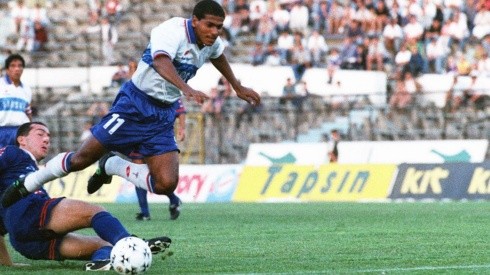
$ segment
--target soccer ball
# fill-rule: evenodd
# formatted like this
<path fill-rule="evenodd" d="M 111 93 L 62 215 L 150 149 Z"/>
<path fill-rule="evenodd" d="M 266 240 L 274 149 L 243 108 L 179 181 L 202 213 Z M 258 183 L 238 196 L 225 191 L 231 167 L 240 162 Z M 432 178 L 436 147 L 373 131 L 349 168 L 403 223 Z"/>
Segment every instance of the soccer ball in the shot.
<path fill-rule="evenodd" d="M 143 273 L 149 269 L 151 265 L 152 261 L 152 254 L 150 249 L 147 243 L 143 240 L 139 238 L 135 237 L 127 237 L 120 240 L 116 243 L 112 249 L 111 254 L 111 263 L 113 268 L 117 273 L 122 274 L 139 274 Z"/>

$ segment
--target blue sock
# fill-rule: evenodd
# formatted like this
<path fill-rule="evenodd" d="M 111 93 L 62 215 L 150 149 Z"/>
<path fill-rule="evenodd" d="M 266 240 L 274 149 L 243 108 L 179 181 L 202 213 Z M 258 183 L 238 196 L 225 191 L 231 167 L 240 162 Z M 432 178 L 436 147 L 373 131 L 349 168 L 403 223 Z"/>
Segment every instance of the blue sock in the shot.
<path fill-rule="evenodd" d="M 124 227 L 117 218 L 113 217 L 108 211 L 103 211 L 96 214 L 92 219 L 91 223 L 92 227 L 99 237 L 113 245 L 122 238 L 129 237 L 130 235 Z"/>
<path fill-rule="evenodd" d="M 136 193 L 138 200 L 139 206 L 142 214 L 146 216 L 150 216 L 149 209 L 149 207 L 147 199 L 147 195 L 148 191 L 144 189 L 137 187 L 136 188 Z"/>
<path fill-rule="evenodd" d="M 91 260 L 93 261 L 97 261 L 106 260 L 110 259 L 110 255 L 112 248 L 111 246 L 104 246 L 95 251 L 92 255 Z"/>
<path fill-rule="evenodd" d="M 176 196 L 175 193 L 171 193 L 173 194 L 167 195 L 169 199 L 171 205 L 175 205 L 179 204 L 180 200 L 179 197 Z"/>

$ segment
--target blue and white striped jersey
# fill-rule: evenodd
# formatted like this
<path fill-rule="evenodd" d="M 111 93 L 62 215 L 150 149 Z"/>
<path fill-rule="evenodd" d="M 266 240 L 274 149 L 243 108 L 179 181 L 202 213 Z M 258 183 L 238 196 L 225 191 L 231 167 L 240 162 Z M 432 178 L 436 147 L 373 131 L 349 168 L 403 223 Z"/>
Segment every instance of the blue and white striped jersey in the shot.
<path fill-rule="evenodd" d="M 218 57 L 223 53 L 225 46 L 221 39 L 218 37 L 214 44 L 200 49 L 197 44 L 196 36 L 192 26 L 192 20 L 179 17 L 174 17 L 160 24 L 151 31 L 150 42 L 143 54 L 136 70 L 132 77 L 132 81 L 136 87 L 148 94 L 150 96 L 164 102 L 175 102 L 182 95 L 180 90 L 160 76 L 153 67 L 153 61 L 156 56 L 164 54 L 170 57 L 178 73 L 185 82 L 195 76 L 198 70 L 209 58 L 213 59 Z"/>
<path fill-rule="evenodd" d="M 26 112 L 30 111 L 30 104 L 32 97 L 32 92 L 30 88 L 26 85 L 21 84 L 20 86 L 16 87 L 7 75 L 0 78 L 0 126 L 18 126 L 22 124 L 30 121 L 28 116 L 27 116 Z"/>

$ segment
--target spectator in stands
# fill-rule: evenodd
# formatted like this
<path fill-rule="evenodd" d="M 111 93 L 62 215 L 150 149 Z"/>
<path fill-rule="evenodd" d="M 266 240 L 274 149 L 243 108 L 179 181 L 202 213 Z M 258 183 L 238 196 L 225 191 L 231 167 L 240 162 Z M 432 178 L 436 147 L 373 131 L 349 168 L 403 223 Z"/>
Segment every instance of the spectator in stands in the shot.
<path fill-rule="evenodd" d="M 328 47 L 326 42 L 324 36 L 321 35 L 318 30 L 313 30 L 310 36 L 308 37 L 307 42 L 307 49 L 310 51 L 311 55 L 312 62 L 312 66 L 319 67 L 324 63 L 324 57 L 328 50 Z"/>
<path fill-rule="evenodd" d="M 268 19 L 269 17 L 267 14 L 267 5 L 265 1 L 263 0 L 252 0 L 249 5 L 249 18 L 250 22 L 249 27 L 250 27 L 250 31 L 255 33 L 259 30 L 258 26 L 259 26 L 261 20 L 264 20 L 264 16 L 267 16 Z"/>
<path fill-rule="evenodd" d="M 97 0 L 87 0 L 87 4 L 89 8 L 89 21 L 97 22 L 99 19 L 100 14 L 101 16 L 102 10 L 102 5 L 101 1 Z"/>
<path fill-rule="evenodd" d="M 278 35 L 276 32 L 275 24 L 271 17 L 267 14 L 264 14 L 260 19 L 257 26 L 256 37 L 256 41 L 260 41 L 263 45 L 267 45 L 271 43 L 271 41 L 276 40 Z"/>
<path fill-rule="evenodd" d="M 264 65 L 273 66 L 280 66 L 281 64 L 281 57 L 278 50 L 277 50 L 275 45 L 273 44 L 269 44 L 267 49 L 266 52 L 265 58 Z"/>
<path fill-rule="evenodd" d="M 482 58 L 478 60 L 476 66 L 477 66 L 477 70 L 479 74 L 488 77 L 490 77 L 490 58 L 488 53 L 484 52 L 483 53 Z"/>
<path fill-rule="evenodd" d="M 366 70 L 367 68 L 367 50 L 365 46 L 362 44 L 360 44 L 356 46 L 355 59 L 353 64 L 352 62 L 352 69 L 357 70 Z"/>
<path fill-rule="evenodd" d="M 263 45 L 260 41 L 256 41 L 250 55 L 250 63 L 254 66 L 261 65 L 264 63 L 265 59 L 265 51 Z"/>
<path fill-rule="evenodd" d="M 110 65 L 114 63 L 114 45 L 118 42 L 119 36 L 116 27 L 110 23 L 108 17 L 103 17 L 99 18 L 99 22 L 91 21 L 95 19 L 91 17 L 89 24 L 84 31 L 84 33 L 91 34 L 100 34 L 101 39 L 102 57 L 102 63 L 105 65 Z"/>
<path fill-rule="evenodd" d="M 238 20 L 240 28 L 240 32 L 246 33 L 250 32 L 250 16 L 249 18 L 250 12 L 250 7 L 246 0 L 236 0 L 235 3 L 235 8 L 234 13 Z"/>
<path fill-rule="evenodd" d="M 365 33 L 360 22 L 356 19 L 352 19 L 347 26 L 346 31 L 346 37 L 350 38 L 354 43 L 362 43 Z"/>
<path fill-rule="evenodd" d="M 339 50 L 336 48 L 332 48 L 329 53 L 327 57 L 327 73 L 328 79 L 327 84 L 332 84 L 335 73 L 338 71 L 342 63 L 342 59 L 340 55 Z"/>
<path fill-rule="evenodd" d="M 108 17 L 102 17 L 100 23 L 100 29 L 102 40 L 102 45 L 103 65 L 109 65 L 113 64 L 115 60 L 114 57 L 114 48 L 119 39 L 117 29 L 113 24 L 111 24 Z"/>
<path fill-rule="evenodd" d="M 281 64 L 284 65 L 288 64 L 289 62 L 292 51 L 292 49 L 294 45 L 294 38 L 292 34 L 288 31 L 284 30 L 280 35 L 278 38 L 277 45 L 277 49 L 280 55 L 281 59 Z"/>
<path fill-rule="evenodd" d="M 229 13 L 227 14 L 223 23 L 224 29 L 229 35 L 229 40 L 231 44 L 232 44 L 236 43 L 237 37 L 241 34 L 242 30 L 242 16 L 241 14 L 237 12 L 232 12 L 234 13 Z"/>
<path fill-rule="evenodd" d="M 301 33 L 297 33 L 295 36 L 295 42 L 292 50 L 291 59 L 291 66 L 296 82 L 301 80 L 306 70 L 311 67 L 311 56 L 309 51 L 305 47 L 303 42 Z"/>
<path fill-rule="evenodd" d="M 130 79 L 130 74 L 128 70 L 122 63 L 118 63 L 116 72 L 114 73 L 111 79 L 111 87 L 119 87 L 124 83 Z"/>
<path fill-rule="evenodd" d="M 459 8 L 455 8 L 448 21 L 450 21 L 449 28 L 448 32 L 450 36 L 450 46 L 456 46 L 458 51 L 464 51 L 469 35 L 469 31 L 467 22 L 467 18 L 465 14 L 461 12 Z"/>
<path fill-rule="evenodd" d="M 33 25 L 29 20 L 24 20 L 22 25 L 16 47 L 17 51 L 22 51 L 31 52 L 34 48 L 34 41 L 35 35 Z"/>
<path fill-rule="evenodd" d="M 326 1 L 319 1 L 319 3 L 317 2 L 313 7 L 310 18 L 313 23 L 313 30 L 315 30 L 322 34 L 327 34 L 328 32 L 328 26 L 329 10 L 328 5 Z"/>
<path fill-rule="evenodd" d="M 275 23 L 276 31 L 276 33 L 280 34 L 284 32 L 289 32 L 289 28 L 290 14 L 288 10 L 284 8 L 282 4 L 280 3 L 275 2 L 275 9 L 273 12 L 272 17 Z"/>
<path fill-rule="evenodd" d="M 32 120 L 32 110 L 31 108 L 32 92 L 29 86 L 20 81 L 25 67 L 25 60 L 20 54 L 11 54 L 5 61 L 5 75 L 0 80 L 0 106 L 4 106 L 0 111 L 0 148 L 9 145 L 15 145 L 15 138 L 18 127 L 22 124 Z"/>
<path fill-rule="evenodd" d="M 427 44 L 426 51 L 427 58 L 429 71 L 427 72 L 440 74 L 443 73 L 444 67 L 444 63 L 446 52 L 446 50 L 442 44 L 438 39 L 439 38 L 434 36 L 430 38 L 430 42 Z"/>
<path fill-rule="evenodd" d="M 119 0 L 105 0 L 104 3 L 104 8 L 102 14 L 103 16 L 108 18 L 110 24 L 116 26 L 118 23 L 122 14 L 122 6 Z"/>
<path fill-rule="evenodd" d="M 298 32 L 304 35 L 306 34 L 308 30 L 309 12 L 307 7 L 299 0 L 294 0 L 292 7 L 290 11 L 290 16 L 289 27 L 290 29 L 293 33 Z"/>
<path fill-rule="evenodd" d="M 410 76 L 417 77 L 422 73 L 426 73 L 426 61 L 422 55 L 419 50 L 419 46 L 418 44 L 414 44 L 414 45 L 410 47 L 410 53 L 411 51 L 410 59 L 406 67 L 406 70 L 410 72 Z"/>
<path fill-rule="evenodd" d="M 389 10 L 384 0 L 378 0 L 374 9 L 374 16 L 375 14 L 374 20 L 376 33 L 381 33 L 383 32 L 385 27 L 388 23 L 390 14 L 389 15 Z"/>
<path fill-rule="evenodd" d="M 17 0 L 13 6 L 12 7 L 10 13 L 10 15 L 13 20 L 14 32 L 17 34 L 21 34 L 21 32 L 29 18 L 30 14 L 28 7 L 25 5 L 24 0 Z"/>
<path fill-rule="evenodd" d="M 356 61 L 356 52 L 357 44 L 354 42 L 352 37 L 346 36 L 340 49 L 341 67 L 343 69 L 353 69 L 354 65 Z"/>
<path fill-rule="evenodd" d="M 374 26 L 374 14 L 371 10 L 367 8 L 365 2 L 363 1 L 358 1 L 356 2 L 357 6 L 357 9 L 355 14 L 354 15 L 354 19 L 360 23 L 361 28 L 364 32 L 369 34 L 373 34 L 372 32 L 368 32 L 372 29 L 372 26 Z"/>
<path fill-rule="evenodd" d="M 426 29 L 425 36 L 425 40 L 428 41 L 433 38 L 439 38 L 441 35 L 442 30 L 442 26 L 441 21 L 437 20 L 439 19 L 434 18 L 431 23 L 429 27 Z"/>
<path fill-rule="evenodd" d="M 464 53 L 462 52 L 457 52 L 456 55 L 456 66 L 458 75 L 465 76 L 469 76 L 472 71 L 473 66 L 472 65 L 466 57 Z"/>
<path fill-rule="evenodd" d="M 346 11 L 344 7 L 337 1 L 332 1 L 331 4 L 328 14 L 330 15 L 327 19 L 328 25 L 328 33 L 331 34 L 342 34 L 344 30 L 344 26 L 346 25 Z M 322 8 L 323 9 L 327 7 L 327 1 L 323 1 L 324 5 L 321 4 Z"/>
<path fill-rule="evenodd" d="M 417 17 L 414 15 L 409 15 L 409 22 L 403 27 L 404 35 L 405 39 L 410 43 L 415 43 L 421 40 L 422 36 L 424 32 L 424 29 L 421 23 L 417 21 Z"/>
<path fill-rule="evenodd" d="M 43 24 L 39 21 L 34 21 L 34 38 L 33 51 L 44 51 L 47 43 L 48 41 L 48 31 L 46 25 Z"/>
<path fill-rule="evenodd" d="M 279 100 L 280 105 L 284 107 L 287 103 L 287 102 L 291 102 L 294 106 L 297 106 L 297 100 L 298 96 L 296 93 L 295 83 L 292 79 L 288 77 L 285 84 L 284 85 L 282 90 L 282 94 Z"/>
<path fill-rule="evenodd" d="M 478 39 L 481 39 L 486 35 L 490 33 L 490 10 L 486 9 L 483 2 L 477 5 L 477 12 L 473 20 L 473 24 L 474 26 L 472 30 L 472 35 Z"/>
<path fill-rule="evenodd" d="M 29 20 L 32 22 L 39 22 L 42 26 L 46 27 L 50 25 L 50 21 L 48 17 L 46 8 L 42 6 L 41 2 L 36 2 L 33 8 L 29 10 Z"/>
<path fill-rule="evenodd" d="M 387 52 L 382 41 L 379 40 L 378 36 L 374 35 L 369 38 L 369 44 L 367 50 L 366 69 L 370 71 L 371 70 L 373 70 L 373 63 L 377 64 L 376 65 L 376 70 L 381 71 L 385 70 L 384 69 L 384 60 L 386 56 L 387 58 Z"/>
<path fill-rule="evenodd" d="M 338 145 L 341 139 L 340 132 L 336 129 L 332 129 L 330 133 L 330 136 L 328 148 L 328 155 L 329 161 L 330 163 L 334 163 L 338 162 L 339 153 L 338 149 Z"/>
<path fill-rule="evenodd" d="M 385 45 L 385 47 L 391 54 L 395 55 L 399 50 L 404 37 L 403 36 L 403 31 L 400 25 L 398 25 L 397 20 L 394 18 L 390 18 L 388 19 L 388 23 L 384 28 L 382 34 L 383 41 Z"/>

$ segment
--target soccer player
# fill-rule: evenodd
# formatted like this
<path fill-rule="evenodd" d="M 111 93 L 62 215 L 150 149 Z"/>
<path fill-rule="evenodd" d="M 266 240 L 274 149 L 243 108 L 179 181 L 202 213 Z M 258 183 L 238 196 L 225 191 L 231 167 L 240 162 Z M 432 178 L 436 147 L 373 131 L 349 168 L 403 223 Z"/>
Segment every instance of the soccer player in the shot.
<path fill-rule="evenodd" d="M 5 67 L 6 73 L 0 80 L 0 147 L 8 145 L 15 145 L 15 138 L 18 126 L 26 122 L 31 121 L 31 107 L 32 91 L 28 86 L 21 82 L 21 78 L 25 65 L 25 60 L 20 54 L 11 54 L 5 61 Z"/>
<path fill-rule="evenodd" d="M 44 189 L 40 188 L 35 192 L 28 195 L 8 208 L 0 208 L 0 233 L 3 237 L 7 232 L 10 238 L 10 242 L 14 249 L 27 258 L 37 260 L 62 260 L 66 259 L 87 260 L 92 260 L 85 264 L 85 270 L 89 271 L 98 270 L 107 270 L 111 269 L 110 254 L 113 245 L 122 238 L 131 236 L 118 219 L 114 217 L 100 206 L 93 205 L 86 202 L 61 197 L 57 198 L 51 198 Z M 16 140 L 18 146 L 10 145 L 0 149 L 0 194 L 6 189 L 10 182 L 22 175 L 39 169 L 38 162 L 47 155 L 50 144 L 50 131 L 42 122 L 28 122 L 19 127 Z M 171 240 L 165 236 L 148 240 L 150 248 L 154 254 L 165 251 L 169 247 Z M 73 232 L 85 228 L 93 228 L 97 236 L 82 235 Z M 1 249 L 0 259 L 10 259 L 7 250 Z M 12 263 L 7 260 L 2 262 L 8 265 Z"/>
<path fill-rule="evenodd" d="M 136 214 L 136 220 L 146 221 L 151 219 L 150 214 L 149 207 L 147 199 L 147 195 L 148 191 L 139 187 L 136 187 L 136 194 L 138 199 L 138 203 L 140 208 L 140 212 Z M 177 100 L 179 101 L 174 102 L 174 108 L 176 108 L 176 114 L 178 122 L 178 131 L 176 137 L 178 141 L 183 141 L 185 138 L 185 126 L 186 112 L 185 107 L 181 99 Z M 168 196 L 170 203 L 169 207 L 170 217 L 171 220 L 175 220 L 179 217 L 180 213 L 180 207 L 182 203 L 180 199 L 173 193 Z M 132 162 L 139 163 L 145 163 L 141 160 L 136 160 L 136 159 Z"/>
<path fill-rule="evenodd" d="M 98 171 L 89 179 L 88 192 L 92 193 L 98 190 L 104 183 L 109 183 L 113 175 L 117 175 L 148 191 L 159 194 L 171 194 L 177 186 L 179 170 L 178 149 L 174 136 L 173 123 L 176 111 L 170 106 L 183 95 L 201 104 L 208 98 L 206 94 L 191 87 L 187 83 L 204 63 L 208 59 L 230 83 L 238 97 L 253 105 L 260 105 L 260 97 L 258 93 L 242 85 L 235 76 L 224 54 L 224 44 L 219 36 L 222 31 L 225 13 L 220 4 L 212 0 L 202 0 L 195 5 L 191 18 L 174 17 L 155 27 L 151 32 L 150 41 L 140 60 L 132 79 L 122 86 L 108 114 L 96 125 L 91 128 L 92 134 L 76 152 L 61 153 L 48 162 L 45 169 L 29 174 L 23 179 L 18 180 L 5 191 L 1 204 L 6 207 L 51 180 L 85 168 L 98 160 Z M 115 151 L 132 158 L 136 154 L 144 157 L 145 164 L 136 164 L 106 152 Z"/>

